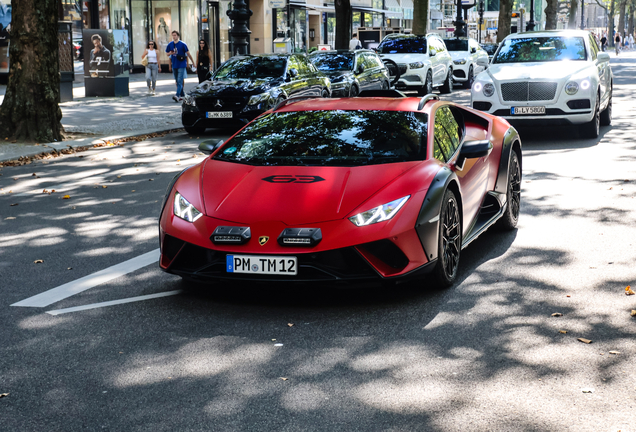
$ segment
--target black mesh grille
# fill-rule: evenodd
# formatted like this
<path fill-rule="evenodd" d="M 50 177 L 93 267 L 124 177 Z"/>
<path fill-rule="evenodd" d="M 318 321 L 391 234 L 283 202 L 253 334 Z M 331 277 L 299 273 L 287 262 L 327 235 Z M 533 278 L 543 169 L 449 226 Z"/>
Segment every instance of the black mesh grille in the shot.
<path fill-rule="evenodd" d="M 210 112 L 217 111 L 237 111 L 242 110 L 247 103 L 247 97 L 200 97 L 196 99 L 197 107 L 202 111 Z"/>
<path fill-rule="evenodd" d="M 504 101 L 537 101 L 552 100 L 555 95 L 557 87 L 557 82 L 510 82 L 501 84 L 501 90 Z"/>
<path fill-rule="evenodd" d="M 591 108 L 591 104 L 589 99 L 582 99 L 580 100 L 571 100 L 567 102 L 568 107 L 571 109 L 587 109 Z"/>
<path fill-rule="evenodd" d="M 398 64 L 399 70 L 400 70 L 400 74 L 405 74 L 407 71 L 407 65 L 405 64 Z"/>
<path fill-rule="evenodd" d="M 389 240 L 385 239 L 379 241 L 368 243 L 361 246 L 363 248 L 391 267 L 400 270 L 404 268 L 410 262 L 404 254 L 394 243 Z"/>
<path fill-rule="evenodd" d="M 453 69 L 453 75 L 459 78 L 466 78 L 466 75 L 464 71 L 459 69 L 455 69 L 454 71 Z"/>
<path fill-rule="evenodd" d="M 493 105 L 489 102 L 480 101 L 477 101 L 473 102 L 473 108 L 478 110 L 485 111 L 489 111 L 492 106 Z"/>

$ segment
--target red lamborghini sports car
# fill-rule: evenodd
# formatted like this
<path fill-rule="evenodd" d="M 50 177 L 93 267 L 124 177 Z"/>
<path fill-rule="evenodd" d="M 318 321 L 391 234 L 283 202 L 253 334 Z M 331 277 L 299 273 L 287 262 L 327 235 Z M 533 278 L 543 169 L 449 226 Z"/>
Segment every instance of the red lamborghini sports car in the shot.
<path fill-rule="evenodd" d="M 211 156 L 178 174 L 168 187 L 160 218 L 161 269 L 188 280 L 204 282 L 230 280 L 345 283 L 396 282 L 418 277 L 430 285 L 449 286 L 456 278 L 461 250 L 494 224 L 504 229 L 515 229 L 519 215 L 522 152 L 520 139 L 515 129 L 503 119 L 428 95 L 421 98 L 400 97 L 399 93 L 372 92 L 368 97 L 355 98 L 286 100 L 250 123 L 228 140 L 215 146 L 202 143 L 199 148 Z"/>

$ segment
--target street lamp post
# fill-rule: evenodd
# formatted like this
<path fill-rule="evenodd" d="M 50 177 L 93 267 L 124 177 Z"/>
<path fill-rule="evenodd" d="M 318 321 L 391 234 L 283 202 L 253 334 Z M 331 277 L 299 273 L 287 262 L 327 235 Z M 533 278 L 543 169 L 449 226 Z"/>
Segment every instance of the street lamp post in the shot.
<path fill-rule="evenodd" d="M 535 26 L 534 13 L 534 0 L 530 0 L 530 18 L 527 24 L 527 31 L 533 31 Z"/>
<path fill-rule="evenodd" d="M 580 27 L 582 31 L 583 30 L 585 29 L 584 18 L 584 0 L 581 0 L 581 23 Z"/>
<path fill-rule="evenodd" d="M 253 13 L 247 6 L 244 0 L 235 0 L 233 9 L 231 9 L 226 12 L 228 17 L 232 20 L 232 28 L 230 32 L 233 40 L 234 55 L 243 55 L 247 54 L 247 44 L 248 46 L 247 37 L 252 33 L 247 26 L 249 19 Z"/>
<path fill-rule="evenodd" d="M 455 25 L 455 30 L 454 35 L 458 38 L 464 36 L 465 36 L 464 28 L 465 22 L 463 21 L 462 12 L 462 0 L 458 0 L 456 1 L 457 5 L 457 12 L 456 19 L 457 20 L 452 23 Z"/>
<path fill-rule="evenodd" d="M 483 15 L 484 15 L 485 7 L 484 0 L 480 0 L 479 2 L 478 9 L 479 18 L 478 25 L 479 23 L 478 32 L 479 43 L 482 43 L 482 37 L 481 28 L 484 22 Z"/>

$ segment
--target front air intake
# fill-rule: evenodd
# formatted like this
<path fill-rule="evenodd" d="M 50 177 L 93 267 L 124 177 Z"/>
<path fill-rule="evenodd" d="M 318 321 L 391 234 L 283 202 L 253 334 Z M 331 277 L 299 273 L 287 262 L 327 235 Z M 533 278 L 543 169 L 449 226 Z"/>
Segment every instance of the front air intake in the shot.
<path fill-rule="evenodd" d="M 251 232 L 250 227 L 222 226 L 218 226 L 215 230 L 210 238 L 214 244 L 245 244 L 250 240 L 251 236 Z"/>

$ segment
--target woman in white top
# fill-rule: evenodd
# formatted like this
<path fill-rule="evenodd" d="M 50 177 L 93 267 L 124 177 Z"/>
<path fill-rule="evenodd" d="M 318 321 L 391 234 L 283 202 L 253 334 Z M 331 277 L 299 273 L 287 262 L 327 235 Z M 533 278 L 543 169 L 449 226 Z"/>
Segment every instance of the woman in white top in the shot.
<path fill-rule="evenodd" d="M 153 95 L 155 94 L 157 76 L 158 72 L 158 55 L 157 44 L 152 40 L 148 42 L 146 49 L 142 55 L 142 59 L 147 57 L 148 63 L 145 67 L 146 69 L 146 78 L 148 89 L 148 94 Z"/>

